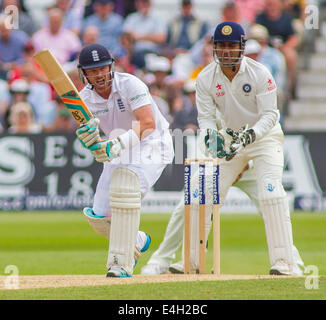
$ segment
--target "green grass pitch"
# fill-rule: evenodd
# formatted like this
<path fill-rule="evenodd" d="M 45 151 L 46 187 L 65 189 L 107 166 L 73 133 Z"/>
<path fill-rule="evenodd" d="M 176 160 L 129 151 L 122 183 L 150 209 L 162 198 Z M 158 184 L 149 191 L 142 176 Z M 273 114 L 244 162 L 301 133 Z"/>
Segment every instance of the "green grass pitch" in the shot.
<path fill-rule="evenodd" d="M 0 299 L 78 299 L 146 299 L 201 299 L 326 299 L 326 232 L 326 213 L 302 213 L 297 212 L 292 214 L 294 241 L 306 265 L 317 265 L 320 277 L 318 289 L 306 290 L 304 278 L 293 278 L 246 280 L 212 281 L 208 282 L 164 283 L 121 285 L 110 286 L 110 290 L 105 286 L 58 288 L 11 290 L 0 290 Z M 12 264 L 18 267 L 20 275 L 91 274 L 106 274 L 105 266 L 107 257 L 108 241 L 93 231 L 81 212 L 0 212 L 0 275 L 5 275 L 5 267 Z M 263 222 L 259 214 L 221 214 L 221 274 L 253 275 L 269 273 L 269 262 Z M 142 267 L 159 245 L 163 237 L 170 215 L 166 214 L 142 214 L 140 229 L 149 233 L 152 238 L 151 247 L 139 260 L 134 273 L 139 274 Z M 207 273 L 212 268 L 212 240 L 210 235 L 207 259 Z M 181 249 L 178 250 L 176 260 L 181 257 Z"/>

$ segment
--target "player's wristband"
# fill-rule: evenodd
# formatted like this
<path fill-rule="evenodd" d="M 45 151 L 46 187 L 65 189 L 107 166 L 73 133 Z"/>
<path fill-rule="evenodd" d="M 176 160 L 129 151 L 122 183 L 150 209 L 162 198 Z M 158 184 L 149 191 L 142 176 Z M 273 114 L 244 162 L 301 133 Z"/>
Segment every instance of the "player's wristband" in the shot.
<path fill-rule="evenodd" d="M 124 149 L 128 149 L 133 147 L 139 143 L 140 143 L 140 141 L 137 135 L 133 129 L 131 129 L 129 130 L 118 137 Z"/>

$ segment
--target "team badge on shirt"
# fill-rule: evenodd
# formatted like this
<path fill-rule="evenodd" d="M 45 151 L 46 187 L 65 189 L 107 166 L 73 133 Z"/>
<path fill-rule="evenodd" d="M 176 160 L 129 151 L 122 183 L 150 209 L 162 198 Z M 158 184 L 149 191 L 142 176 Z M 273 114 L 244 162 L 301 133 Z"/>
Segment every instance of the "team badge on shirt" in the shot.
<path fill-rule="evenodd" d="M 117 101 L 118 107 L 121 112 L 124 112 L 125 111 L 125 107 L 121 99 L 117 99 Z"/>
<path fill-rule="evenodd" d="M 247 84 L 244 84 L 242 88 L 246 95 L 247 95 L 251 92 L 251 88 L 252 89 L 250 84 L 246 83 Z"/>
<path fill-rule="evenodd" d="M 232 32 L 232 27 L 228 25 L 225 25 L 222 29 L 222 31 L 221 31 L 223 35 L 230 35 Z"/>

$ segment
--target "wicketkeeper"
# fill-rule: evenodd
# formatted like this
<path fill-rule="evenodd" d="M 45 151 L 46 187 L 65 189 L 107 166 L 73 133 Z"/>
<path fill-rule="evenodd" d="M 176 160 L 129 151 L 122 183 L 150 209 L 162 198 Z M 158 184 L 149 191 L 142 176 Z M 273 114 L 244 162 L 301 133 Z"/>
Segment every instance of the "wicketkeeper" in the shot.
<path fill-rule="evenodd" d="M 220 200 L 223 204 L 228 190 L 252 159 L 257 187 L 257 199 L 264 221 L 271 267 L 270 274 L 283 275 L 301 275 L 302 273 L 298 265 L 300 261 L 294 252 L 291 220 L 288 199 L 282 184 L 283 167 L 284 165 L 283 146 L 284 135 L 279 122 L 279 111 L 277 107 L 277 89 L 273 77 L 265 66 L 249 58 L 244 56 L 245 42 L 245 34 L 243 28 L 235 22 L 227 21 L 216 26 L 213 38 L 213 55 L 215 61 L 205 67 L 197 77 L 196 86 L 196 102 L 198 110 L 198 121 L 200 129 L 205 132 L 204 142 L 208 151 L 211 156 L 221 158 L 219 179 Z M 226 133 L 232 139 L 226 150 L 224 139 L 217 126 L 217 113 L 226 124 Z"/>

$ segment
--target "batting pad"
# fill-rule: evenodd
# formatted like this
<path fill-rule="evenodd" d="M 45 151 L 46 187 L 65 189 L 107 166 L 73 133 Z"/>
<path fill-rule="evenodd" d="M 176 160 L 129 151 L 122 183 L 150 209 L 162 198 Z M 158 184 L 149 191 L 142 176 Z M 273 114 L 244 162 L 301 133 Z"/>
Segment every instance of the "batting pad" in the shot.
<path fill-rule="evenodd" d="M 120 167 L 115 169 L 111 177 L 110 188 L 110 203 L 112 216 L 111 219 L 111 228 L 109 250 L 107 265 L 108 270 L 113 265 L 121 267 L 129 274 L 133 274 L 134 254 L 137 234 L 139 227 L 140 218 L 141 196 L 139 179 L 136 173 L 124 167 Z"/>
<path fill-rule="evenodd" d="M 290 217 L 290 213 L 288 201 L 286 194 L 280 181 L 276 179 L 269 179 L 264 181 L 263 180 L 263 185 L 260 189 L 260 193 L 259 200 L 264 221 L 265 227 L 270 260 L 272 267 L 278 260 L 282 260 L 289 265 L 291 271 L 294 261 L 293 252 L 293 246 L 292 227 Z"/>

